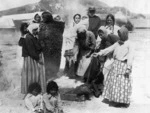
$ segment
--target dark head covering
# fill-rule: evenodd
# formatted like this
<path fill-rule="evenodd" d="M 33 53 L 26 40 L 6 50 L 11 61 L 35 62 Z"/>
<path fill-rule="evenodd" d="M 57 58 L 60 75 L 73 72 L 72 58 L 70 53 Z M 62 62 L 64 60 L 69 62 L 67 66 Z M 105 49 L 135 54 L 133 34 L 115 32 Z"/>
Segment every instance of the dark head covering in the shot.
<path fill-rule="evenodd" d="M 124 42 L 128 40 L 128 29 L 124 26 L 123 25 L 119 31 L 118 29 L 118 34 L 120 38 L 119 44 L 124 44 Z"/>
<path fill-rule="evenodd" d="M 51 13 L 49 12 L 43 12 L 42 14 L 42 18 L 44 23 L 48 23 L 53 22 L 53 17 Z"/>
<path fill-rule="evenodd" d="M 96 12 L 96 8 L 93 6 L 92 6 L 88 8 L 88 12 L 95 13 Z"/>

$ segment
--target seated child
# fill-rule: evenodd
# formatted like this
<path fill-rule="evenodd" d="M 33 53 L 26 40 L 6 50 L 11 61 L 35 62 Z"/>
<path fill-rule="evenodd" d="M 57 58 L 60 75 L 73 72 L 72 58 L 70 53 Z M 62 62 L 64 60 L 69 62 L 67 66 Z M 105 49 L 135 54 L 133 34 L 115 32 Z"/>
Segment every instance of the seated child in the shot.
<path fill-rule="evenodd" d="M 28 110 L 32 113 L 43 113 L 43 108 L 42 99 L 41 90 L 41 86 L 37 83 L 32 83 L 31 85 L 30 83 L 28 90 L 28 94 L 26 96 L 24 102 L 25 100 L 25 105 Z"/>
<path fill-rule="evenodd" d="M 63 113 L 63 111 L 60 104 L 61 104 L 60 94 L 59 93 L 59 89 L 57 83 L 53 81 L 50 81 L 47 85 L 47 94 L 46 92 L 43 96 L 44 106 L 44 113 Z"/>

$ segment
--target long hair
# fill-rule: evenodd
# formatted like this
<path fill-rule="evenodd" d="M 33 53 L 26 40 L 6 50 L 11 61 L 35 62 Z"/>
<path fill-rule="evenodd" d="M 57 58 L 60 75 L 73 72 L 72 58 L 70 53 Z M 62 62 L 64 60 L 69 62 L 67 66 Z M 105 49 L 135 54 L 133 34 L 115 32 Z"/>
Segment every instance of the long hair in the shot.
<path fill-rule="evenodd" d="M 106 18 L 105 22 L 106 20 L 106 25 L 108 25 L 108 22 L 107 21 L 109 17 L 113 20 L 113 27 L 115 23 L 115 19 L 114 15 L 110 14 L 109 13 L 106 17 Z"/>

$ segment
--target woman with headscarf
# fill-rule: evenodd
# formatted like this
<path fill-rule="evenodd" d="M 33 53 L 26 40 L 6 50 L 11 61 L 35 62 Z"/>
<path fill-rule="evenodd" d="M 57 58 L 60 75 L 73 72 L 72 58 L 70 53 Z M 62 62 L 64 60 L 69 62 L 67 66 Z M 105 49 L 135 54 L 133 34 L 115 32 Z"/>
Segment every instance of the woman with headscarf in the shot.
<path fill-rule="evenodd" d="M 51 13 L 47 12 L 43 12 L 42 14 L 42 18 L 43 20 L 40 25 L 39 32 L 39 39 L 42 47 L 43 55 L 44 53 L 45 67 L 45 71 L 47 79 L 56 78 L 59 70 L 61 58 L 62 43 L 63 39 L 62 35 L 64 30 L 64 22 L 62 22 L 54 21 Z"/>
<path fill-rule="evenodd" d="M 118 107 L 128 107 L 130 103 L 131 87 L 131 78 L 132 64 L 133 60 L 134 50 L 132 46 L 133 45 L 128 39 L 128 32 L 127 28 L 123 26 L 118 32 L 120 39 L 120 40 L 111 46 L 103 50 L 102 50 L 98 53 L 96 55 L 104 56 L 112 52 L 113 52 L 113 57 L 114 61 L 112 65 L 108 75 L 106 79 L 103 93 L 103 97 L 107 99 L 109 99 L 110 102 L 115 102 L 115 106 Z"/>
<path fill-rule="evenodd" d="M 73 53 L 73 49 L 75 44 L 75 41 L 77 37 L 77 29 L 83 26 L 87 29 L 89 25 L 89 23 L 88 16 L 85 15 L 83 19 L 81 19 L 81 15 L 79 16 L 77 13 L 74 17 L 74 20 L 77 15 L 80 17 L 80 22 L 78 20 L 75 25 L 74 23 L 74 26 L 70 28 L 70 33 L 69 31 L 70 35 L 71 36 L 66 39 L 66 46 L 67 48 L 65 52 L 65 55 L 64 55 L 66 59 L 66 65 L 65 63 L 64 73 L 71 78 L 74 78 L 75 73 L 74 68 L 74 61 L 72 60 L 76 59 L 78 53 L 78 49 L 76 49 L 76 53 Z M 67 34 L 68 36 L 68 33 Z"/>
<path fill-rule="evenodd" d="M 75 14 L 73 17 L 73 22 L 74 20 L 73 25 L 73 27 L 78 24 L 80 23 L 81 19 L 81 15 L 79 14 Z"/>
<path fill-rule="evenodd" d="M 118 41 L 119 40 L 119 36 L 118 35 L 110 34 L 109 34 L 107 29 L 105 28 L 107 27 L 101 26 L 98 31 L 98 34 L 101 40 L 99 46 L 100 47 L 96 50 L 98 51 L 106 48 L 112 45 Z M 105 57 L 103 70 L 104 78 L 106 79 L 108 73 L 111 67 L 111 65 L 113 62 L 114 61 L 112 57 L 112 53 L 111 53 L 106 56 L 108 57 Z"/>
<path fill-rule="evenodd" d="M 42 88 L 42 91 L 44 94 L 46 85 L 45 77 L 44 60 L 42 54 L 42 49 L 39 43 L 39 41 L 37 37 L 38 29 L 39 25 L 37 24 L 32 24 L 30 25 L 29 25 L 27 29 L 28 29 L 29 33 L 27 33 L 25 38 L 24 39 L 22 47 L 23 48 L 22 55 L 24 58 L 23 68 L 22 70 L 21 77 L 22 75 L 21 82 L 21 93 L 26 94 L 27 94 L 28 88 L 30 84 L 36 82 L 40 84 Z"/>
<path fill-rule="evenodd" d="M 84 82 L 85 82 L 92 85 L 93 87 L 93 94 L 97 97 L 99 97 L 102 93 L 105 77 L 106 79 L 106 74 L 104 77 L 103 72 L 103 68 L 106 68 L 104 67 L 103 66 L 106 60 L 106 56 L 99 56 L 97 57 L 92 57 L 91 62 L 88 68 L 85 73 L 84 78 Z M 106 29 L 104 26 L 101 26 L 98 31 L 98 36 L 100 39 L 100 43 L 95 50 L 95 52 L 97 52 L 106 48 L 110 46 L 111 45 L 113 45 L 117 40 L 118 42 L 119 37 L 115 36 L 117 37 L 112 37 L 109 33 L 109 36 Z"/>
<path fill-rule="evenodd" d="M 36 23 L 40 23 L 41 21 L 41 16 L 37 13 L 36 15 L 35 13 L 34 20 L 31 22 Z"/>
<path fill-rule="evenodd" d="M 87 31 L 86 28 L 86 26 L 82 25 L 84 26 L 80 26 L 77 30 L 77 37 L 75 43 L 74 49 L 75 51 L 78 47 L 78 51 L 75 70 L 76 71 L 76 75 L 80 77 L 83 77 L 85 73 L 85 72 L 87 69 L 91 60 L 90 54 L 94 51 L 96 43 L 96 40 L 94 35 L 91 31 Z"/>

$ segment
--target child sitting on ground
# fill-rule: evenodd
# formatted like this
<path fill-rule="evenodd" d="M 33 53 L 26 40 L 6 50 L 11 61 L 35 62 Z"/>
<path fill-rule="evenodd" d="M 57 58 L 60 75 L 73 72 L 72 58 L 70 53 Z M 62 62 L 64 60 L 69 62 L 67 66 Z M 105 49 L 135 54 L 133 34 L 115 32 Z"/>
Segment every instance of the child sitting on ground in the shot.
<path fill-rule="evenodd" d="M 60 104 L 61 104 L 61 100 L 59 92 L 59 89 L 57 83 L 53 81 L 50 81 L 47 85 L 47 94 L 46 92 L 43 96 L 44 106 L 44 113 L 63 113 L 63 111 Z"/>
<path fill-rule="evenodd" d="M 28 109 L 30 113 L 43 113 L 43 108 L 42 99 L 41 90 L 41 86 L 37 83 L 32 83 L 31 85 L 30 83 L 28 90 L 28 94 L 26 96 L 24 102 L 25 100 L 25 105 L 27 109 Z"/>

